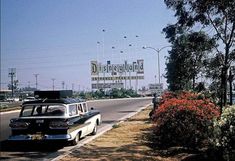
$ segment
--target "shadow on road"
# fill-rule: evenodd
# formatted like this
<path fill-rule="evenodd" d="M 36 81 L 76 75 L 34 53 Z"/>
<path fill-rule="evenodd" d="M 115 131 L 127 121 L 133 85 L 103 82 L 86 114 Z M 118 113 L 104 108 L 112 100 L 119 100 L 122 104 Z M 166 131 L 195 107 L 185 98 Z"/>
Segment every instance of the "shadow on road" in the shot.
<path fill-rule="evenodd" d="M 118 111 L 118 113 L 129 113 L 136 112 L 138 111 Z"/>
<path fill-rule="evenodd" d="M 57 151 L 67 145 L 66 144 L 65 142 L 58 142 L 52 141 L 48 142 L 44 142 L 36 141 L 38 142 L 22 141 L 11 141 L 5 140 L 0 142 L 0 151 L 3 152 L 53 152 Z"/>
<path fill-rule="evenodd" d="M 118 122 L 115 120 L 105 120 L 101 122 L 103 123 L 101 124 L 110 124 Z"/>

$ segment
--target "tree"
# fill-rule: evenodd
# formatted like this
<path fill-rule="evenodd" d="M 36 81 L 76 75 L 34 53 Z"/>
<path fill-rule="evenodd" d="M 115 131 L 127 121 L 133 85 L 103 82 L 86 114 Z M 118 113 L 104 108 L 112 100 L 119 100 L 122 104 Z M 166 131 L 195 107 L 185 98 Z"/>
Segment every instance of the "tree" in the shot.
<path fill-rule="evenodd" d="M 187 64 L 186 58 L 187 60 L 187 53 L 185 53 L 181 46 L 177 44 L 181 44 L 181 39 L 183 37 L 179 37 L 173 46 L 171 51 L 169 51 L 169 56 L 167 59 L 168 62 L 166 63 L 167 69 L 166 75 L 167 81 L 167 82 L 169 85 L 169 87 L 168 87 L 171 91 L 175 91 L 180 90 L 187 89 L 187 85 L 190 80 L 188 73 L 188 68 L 185 66 L 189 66 Z"/>
<path fill-rule="evenodd" d="M 97 98 L 101 98 L 105 97 L 105 91 L 102 89 L 100 89 L 96 91 L 95 91 L 94 95 L 95 94 Z"/>
<path fill-rule="evenodd" d="M 195 89 L 197 92 L 201 92 L 206 90 L 205 85 L 203 82 L 199 82 Z"/>
<path fill-rule="evenodd" d="M 220 70 L 220 79 L 221 83 L 220 87 L 221 91 L 221 106 L 226 105 L 227 97 L 227 88 L 228 74 L 228 70 L 231 64 L 235 59 L 235 1 L 233 0 L 176 0 L 178 1 L 172 0 L 163 0 L 169 9 L 170 8 L 175 11 L 175 17 L 177 17 L 177 21 L 174 25 L 169 25 L 165 28 L 170 34 L 166 36 L 172 41 L 177 37 L 177 34 L 180 34 L 182 31 L 191 29 L 193 30 L 210 31 L 210 37 L 216 40 L 217 42 L 215 49 L 222 59 L 222 64 Z"/>
<path fill-rule="evenodd" d="M 12 91 L 11 97 L 12 96 L 13 97 L 14 96 L 14 92 L 18 90 L 18 85 L 19 81 L 18 80 L 14 80 L 11 84 L 8 84 L 8 89 Z"/>
<path fill-rule="evenodd" d="M 37 89 L 33 87 L 24 87 L 19 90 L 26 91 L 36 91 Z"/>
<path fill-rule="evenodd" d="M 177 90 L 190 89 L 188 88 L 195 89 L 195 82 L 198 77 L 199 72 L 200 73 L 203 66 L 203 60 L 206 59 L 207 53 L 211 51 L 213 46 L 214 46 L 215 42 L 214 40 L 209 38 L 210 37 L 203 32 L 190 32 L 188 33 L 182 33 L 173 38 L 175 39 L 173 40 L 169 39 L 170 42 L 171 40 L 172 46 L 172 50 L 169 52 L 168 63 L 166 63 L 167 67 L 167 74 L 166 72 L 167 81 L 169 84 L 169 89 L 173 91 Z M 163 31 L 166 31 L 166 35 L 170 35 L 169 31 L 167 29 Z"/>
<path fill-rule="evenodd" d="M 124 97 L 123 91 L 122 91 L 118 89 L 114 88 L 115 89 L 111 89 L 110 94 L 113 98 L 120 98 Z"/>
<path fill-rule="evenodd" d="M 17 90 L 18 90 L 19 81 L 18 80 L 14 80 L 13 83 L 14 84 L 8 84 L 8 89 L 11 90 L 12 90 L 12 86 L 14 91 Z"/>
<path fill-rule="evenodd" d="M 214 93 L 219 99 L 220 97 L 220 105 L 223 101 L 223 97 L 220 96 L 224 93 L 223 92 L 221 88 L 220 89 L 221 85 L 221 72 L 223 65 L 223 58 L 220 56 L 224 56 L 221 54 L 216 54 L 215 56 L 211 58 L 205 59 L 203 65 L 204 63 L 205 69 L 205 76 L 210 79 L 211 83 L 209 86 L 209 90 Z"/>

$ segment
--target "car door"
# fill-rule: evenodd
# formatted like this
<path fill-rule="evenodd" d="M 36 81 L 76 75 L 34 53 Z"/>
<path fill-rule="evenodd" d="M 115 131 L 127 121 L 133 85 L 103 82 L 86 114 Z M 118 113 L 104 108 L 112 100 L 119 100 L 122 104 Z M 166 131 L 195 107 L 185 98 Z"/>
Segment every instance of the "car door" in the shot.
<path fill-rule="evenodd" d="M 92 125 L 89 115 L 88 110 L 87 103 L 83 102 L 85 103 L 82 103 L 82 107 L 84 116 L 86 119 L 85 123 L 87 124 L 86 129 L 86 135 L 90 134 L 91 133 L 93 129 L 91 128 L 93 128 Z"/>

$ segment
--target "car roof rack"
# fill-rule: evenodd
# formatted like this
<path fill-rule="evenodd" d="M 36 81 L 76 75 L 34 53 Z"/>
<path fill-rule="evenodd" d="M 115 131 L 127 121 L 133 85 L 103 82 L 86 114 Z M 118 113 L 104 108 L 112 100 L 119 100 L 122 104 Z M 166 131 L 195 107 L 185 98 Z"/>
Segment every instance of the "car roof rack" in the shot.
<path fill-rule="evenodd" d="M 56 99 L 67 98 L 71 98 L 73 93 L 73 91 L 71 90 L 60 90 L 58 91 L 34 91 L 34 94 L 35 98 L 40 99 Z"/>
<path fill-rule="evenodd" d="M 39 104 L 44 104 L 51 103 L 49 104 L 53 103 L 51 104 L 56 103 L 68 104 L 79 103 L 84 102 L 86 101 L 81 99 L 67 98 L 62 98 L 58 99 L 37 99 L 33 101 L 27 101 L 22 103 L 22 105 L 26 105 Z"/>

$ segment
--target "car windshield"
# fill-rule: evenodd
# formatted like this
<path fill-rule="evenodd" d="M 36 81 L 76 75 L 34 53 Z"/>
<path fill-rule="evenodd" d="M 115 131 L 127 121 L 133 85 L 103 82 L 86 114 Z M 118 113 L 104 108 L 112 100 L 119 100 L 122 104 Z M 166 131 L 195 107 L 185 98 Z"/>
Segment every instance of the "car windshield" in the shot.
<path fill-rule="evenodd" d="M 21 117 L 39 116 L 64 116 L 66 111 L 64 110 L 66 109 L 65 106 L 61 105 L 26 105 L 22 107 Z"/>

